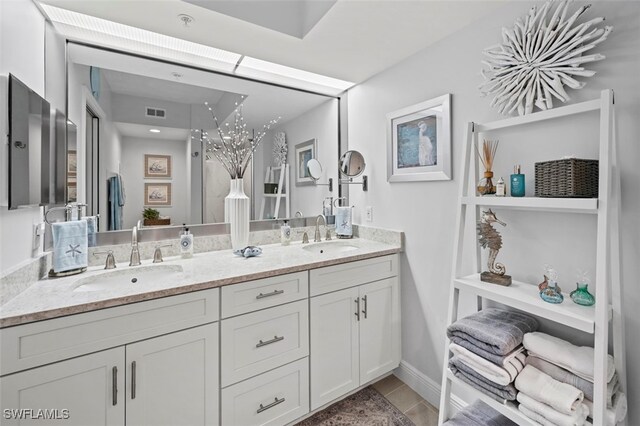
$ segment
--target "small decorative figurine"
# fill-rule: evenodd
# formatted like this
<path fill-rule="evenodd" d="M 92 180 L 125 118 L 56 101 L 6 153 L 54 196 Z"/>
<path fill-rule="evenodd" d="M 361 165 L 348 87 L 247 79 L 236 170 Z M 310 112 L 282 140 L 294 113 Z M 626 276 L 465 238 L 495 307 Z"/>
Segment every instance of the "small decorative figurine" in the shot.
<path fill-rule="evenodd" d="M 262 248 L 255 246 L 248 246 L 241 249 L 237 249 L 233 251 L 234 254 L 246 258 L 259 256 L 262 252 Z"/>
<path fill-rule="evenodd" d="M 538 285 L 539 293 L 541 298 L 546 302 L 554 304 L 558 304 L 563 302 L 564 298 L 561 292 L 561 289 L 557 283 L 557 272 L 550 265 L 546 265 L 545 270 L 544 281 Z"/>
<path fill-rule="evenodd" d="M 498 223 L 506 227 L 505 223 L 497 219 L 494 212 L 490 209 L 487 211 L 483 211 L 480 222 L 477 225 L 477 232 L 479 236 L 478 242 L 482 248 L 489 248 L 489 255 L 487 265 L 489 271 L 485 271 L 481 273 L 481 281 L 507 286 L 511 285 L 512 281 L 511 276 L 505 274 L 506 270 L 506 266 L 496 261 L 498 253 L 502 246 L 502 240 L 501 236 L 493 226 L 493 223 Z"/>
<path fill-rule="evenodd" d="M 590 281 L 587 271 L 578 271 L 577 288 L 569 294 L 574 303 L 585 306 L 591 306 L 595 304 L 595 298 L 588 290 L 588 285 Z"/>

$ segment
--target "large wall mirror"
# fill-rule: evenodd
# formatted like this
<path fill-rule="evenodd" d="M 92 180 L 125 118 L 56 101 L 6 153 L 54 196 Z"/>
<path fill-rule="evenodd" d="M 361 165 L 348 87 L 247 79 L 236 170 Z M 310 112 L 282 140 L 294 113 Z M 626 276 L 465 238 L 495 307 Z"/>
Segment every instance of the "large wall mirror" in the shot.
<path fill-rule="evenodd" d="M 233 122 L 236 103 L 241 103 L 247 129 L 258 132 L 269 120 L 280 117 L 276 126 L 272 127 L 255 153 L 244 179 L 245 193 L 252 198 L 252 220 L 293 218 L 300 211 L 304 217 L 322 213 L 322 202 L 327 196 L 337 197 L 337 184 L 330 193 L 328 186 L 301 184 L 300 175 L 307 176 L 306 161 L 315 158 L 324 166 L 320 182 L 338 178 L 339 136 L 339 99 L 142 57 L 76 44 L 71 41 L 68 45 L 67 117 L 78 127 L 68 145 L 68 160 L 73 162 L 72 179 L 76 185 L 69 201 L 87 203 L 87 215 L 100 215 L 99 230 L 103 232 L 129 229 L 143 220 L 143 211 L 148 219 L 157 212 L 157 220 L 147 220 L 149 226 L 178 226 L 224 222 L 224 199 L 229 192 L 230 177 L 215 157 L 202 134 L 216 135 L 213 118 L 205 103 L 212 107 L 220 122 Z M 310 141 L 310 149 L 302 153 L 297 149 Z"/>

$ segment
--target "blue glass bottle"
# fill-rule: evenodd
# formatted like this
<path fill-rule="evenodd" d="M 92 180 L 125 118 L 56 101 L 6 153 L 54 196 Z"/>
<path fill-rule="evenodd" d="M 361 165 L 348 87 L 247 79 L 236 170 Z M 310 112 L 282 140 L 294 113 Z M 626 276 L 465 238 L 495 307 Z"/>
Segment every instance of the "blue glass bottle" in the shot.
<path fill-rule="evenodd" d="M 544 281 L 538 285 L 539 290 L 539 294 L 542 300 L 549 303 L 555 304 L 559 304 L 563 302 L 564 298 L 562 294 L 561 290 L 557 283 L 557 273 L 550 265 L 546 265 L 546 271 L 544 277 Z"/>
<path fill-rule="evenodd" d="M 510 177 L 510 186 L 511 190 L 510 192 L 512 197 L 525 197 L 525 175 L 520 173 L 520 165 L 514 167 L 514 173 Z"/>

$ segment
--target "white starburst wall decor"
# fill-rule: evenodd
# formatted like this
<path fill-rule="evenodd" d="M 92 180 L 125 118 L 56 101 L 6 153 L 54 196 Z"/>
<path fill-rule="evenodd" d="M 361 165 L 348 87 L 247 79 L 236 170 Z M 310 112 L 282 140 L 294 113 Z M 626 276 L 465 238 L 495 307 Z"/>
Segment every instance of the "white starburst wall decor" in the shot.
<path fill-rule="evenodd" d="M 509 115 L 516 111 L 519 115 L 530 114 L 536 107 L 540 110 L 553 109 L 553 97 L 565 103 L 570 99 L 563 86 L 580 90 L 585 84 L 574 77 L 592 77 L 596 72 L 587 69 L 582 65 L 596 61 L 602 60 L 606 57 L 600 53 L 586 54 L 609 36 L 613 27 L 596 28 L 605 19 L 601 16 L 582 23 L 577 21 L 591 5 L 580 6 L 572 15 L 568 11 L 571 0 L 553 1 L 546 2 L 542 7 L 533 6 L 527 15 L 518 19 L 513 28 L 502 28 L 502 44 L 487 48 L 482 52 L 488 59 L 481 61 L 485 67 L 481 71 L 485 81 L 479 88 L 483 96 L 494 96 L 490 106 L 498 108 L 501 114 Z"/>
<path fill-rule="evenodd" d="M 276 165 L 279 166 L 286 164 L 288 147 L 286 141 L 286 136 L 284 132 L 277 132 L 274 137 L 273 150 L 273 158 Z"/>

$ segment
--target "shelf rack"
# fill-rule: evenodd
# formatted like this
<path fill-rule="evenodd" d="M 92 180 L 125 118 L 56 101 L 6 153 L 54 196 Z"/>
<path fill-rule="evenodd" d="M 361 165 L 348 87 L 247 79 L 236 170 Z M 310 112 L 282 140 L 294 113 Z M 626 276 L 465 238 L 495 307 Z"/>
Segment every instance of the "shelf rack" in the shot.
<path fill-rule="evenodd" d="M 273 194 L 264 193 L 264 188 L 260 188 L 263 190 L 260 212 L 260 220 L 265 219 L 264 217 L 267 200 L 274 199 L 272 213 L 270 218 L 277 219 L 282 217 L 280 214 L 280 208 L 282 200 L 284 199 L 285 205 L 284 218 L 289 218 L 290 214 L 289 177 L 290 170 L 289 163 L 281 166 L 269 166 L 267 169 L 264 182 L 273 182 L 277 173 L 278 177 L 278 189 L 277 193 Z"/>
<path fill-rule="evenodd" d="M 621 294 L 619 225 L 620 217 L 620 182 L 615 139 L 614 95 L 612 90 L 604 90 L 598 99 L 522 116 L 486 123 L 467 123 L 456 221 L 454 257 L 448 308 L 447 327 L 458 319 L 458 305 L 461 292 L 476 295 L 478 301 L 477 308 L 481 310 L 485 299 L 594 335 L 594 403 L 593 424 L 606 425 L 606 370 L 609 341 L 609 327 L 611 323 L 614 359 L 622 390 L 626 390 L 626 365 Z M 464 233 L 467 228 L 467 216 L 473 214 L 476 222 L 480 219 L 481 207 L 575 214 L 597 214 L 595 306 L 587 307 L 571 304 L 552 305 L 544 302 L 538 297 L 537 290 L 532 284 L 515 281 L 508 288 L 479 281 L 481 254 L 477 244 L 473 261 L 477 274 L 462 275 Z M 477 164 L 472 155 L 472 150 L 481 133 L 548 120 L 558 119 L 591 111 L 599 111 L 599 199 L 542 198 L 532 197 L 479 197 L 475 195 L 475 185 L 470 185 L 470 178 L 478 176 Z M 440 426 L 450 417 L 451 390 L 453 382 L 518 424 L 527 426 L 537 424 L 520 413 L 514 402 L 499 402 L 456 378 L 448 368 L 449 355 L 448 338 L 445 347 L 439 421 Z M 626 420 L 619 424 L 627 425 Z"/>

